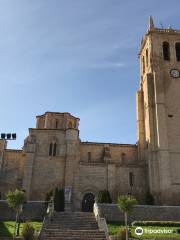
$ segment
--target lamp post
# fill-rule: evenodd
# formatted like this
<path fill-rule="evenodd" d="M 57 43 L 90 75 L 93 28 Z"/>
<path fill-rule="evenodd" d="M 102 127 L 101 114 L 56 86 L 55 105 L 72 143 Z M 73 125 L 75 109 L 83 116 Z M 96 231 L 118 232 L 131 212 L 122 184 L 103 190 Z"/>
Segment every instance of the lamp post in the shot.
<path fill-rule="evenodd" d="M 3 140 L 3 144 L 4 145 L 0 144 L 0 170 L 4 169 L 3 168 L 4 162 L 4 149 L 6 149 L 6 146 L 7 140 L 16 140 L 17 135 L 15 134 L 17 133 L 1 133 L 0 136 L 0 140 Z"/>
<path fill-rule="evenodd" d="M 1 138 L 0 139 L 3 140 L 16 140 L 16 136 L 17 138 L 16 133 L 1 133 Z"/>

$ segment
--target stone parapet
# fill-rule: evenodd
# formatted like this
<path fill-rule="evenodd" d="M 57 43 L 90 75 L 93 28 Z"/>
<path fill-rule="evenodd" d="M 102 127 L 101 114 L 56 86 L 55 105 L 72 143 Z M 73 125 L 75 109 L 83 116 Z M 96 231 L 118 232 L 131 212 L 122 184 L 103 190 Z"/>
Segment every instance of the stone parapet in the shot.
<path fill-rule="evenodd" d="M 141 205 L 136 205 L 133 212 L 129 218 L 130 219 L 128 219 L 130 223 L 134 221 L 179 221 L 180 217 L 180 206 L 161 206 Z M 99 214 L 100 217 L 104 217 L 105 218 L 107 222 L 124 222 L 124 214 L 120 210 L 116 204 L 98 204 Z"/>
<path fill-rule="evenodd" d="M 25 220 L 43 220 L 44 216 L 46 212 L 46 205 L 44 201 L 28 201 L 23 207 L 23 213 L 21 216 L 22 219 Z M 9 208 L 7 202 L 3 200 L 0 200 L 0 220 L 14 220 L 15 218 L 15 212 L 13 209 Z"/>

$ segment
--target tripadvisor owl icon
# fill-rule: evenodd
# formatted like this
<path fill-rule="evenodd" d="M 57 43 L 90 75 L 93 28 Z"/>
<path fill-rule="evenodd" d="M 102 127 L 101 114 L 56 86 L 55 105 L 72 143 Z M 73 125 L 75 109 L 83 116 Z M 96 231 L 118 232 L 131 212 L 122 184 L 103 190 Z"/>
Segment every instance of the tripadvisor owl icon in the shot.
<path fill-rule="evenodd" d="M 143 229 L 141 227 L 137 227 L 135 230 L 135 234 L 138 235 L 142 235 L 143 233 Z"/>

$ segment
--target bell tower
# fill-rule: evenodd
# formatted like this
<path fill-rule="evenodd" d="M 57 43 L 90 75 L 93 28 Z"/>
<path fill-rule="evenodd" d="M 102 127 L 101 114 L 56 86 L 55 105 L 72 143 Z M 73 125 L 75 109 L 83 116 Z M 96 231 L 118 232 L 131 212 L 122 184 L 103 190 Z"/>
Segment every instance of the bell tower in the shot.
<path fill-rule="evenodd" d="M 146 166 L 147 172 L 147 182 L 150 192 L 154 197 L 156 204 L 164 204 L 174 205 L 180 202 L 180 117 L 180 30 L 175 30 L 170 27 L 166 29 L 156 28 L 154 24 L 151 16 L 149 20 L 147 33 L 145 35 L 142 40 L 139 54 L 140 64 L 140 87 L 136 94 L 137 106 L 137 118 L 138 140 L 138 152 L 140 162 Z"/>

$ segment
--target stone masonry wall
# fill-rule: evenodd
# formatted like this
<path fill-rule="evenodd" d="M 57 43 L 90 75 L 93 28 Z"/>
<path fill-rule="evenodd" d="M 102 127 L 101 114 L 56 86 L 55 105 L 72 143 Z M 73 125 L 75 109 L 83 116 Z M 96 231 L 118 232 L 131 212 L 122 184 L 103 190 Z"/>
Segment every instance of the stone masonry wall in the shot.
<path fill-rule="evenodd" d="M 134 209 L 133 213 L 131 215 L 128 220 L 130 221 L 128 222 L 139 221 L 153 221 L 151 220 L 158 221 L 179 221 L 180 219 L 180 206 L 159 206 L 141 205 L 137 205 Z M 118 221 L 123 222 L 124 220 L 124 216 L 122 212 L 121 212 L 116 204 L 98 204 L 99 211 L 100 217 L 104 217 L 105 218 L 107 222 L 114 222 Z"/>
<path fill-rule="evenodd" d="M 45 202 L 41 201 L 31 201 L 24 204 L 23 210 L 23 214 L 21 217 L 25 220 L 43 220 L 44 216 L 46 212 L 46 209 Z M 14 220 L 15 218 L 15 212 L 11 209 L 8 206 L 6 201 L 2 200 L 0 200 L 0 220 Z"/>
<path fill-rule="evenodd" d="M 20 188 L 22 184 L 23 174 L 24 158 L 23 151 L 19 150 L 13 150 L 7 149 L 9 150 L 5 150 L 2 152 L 3 156 L 2 161 L 0 164 L 0 187 L 1 199 L 5 199 L 5 193 L 10 190 L 15 190 L 16 188 Z"/>

